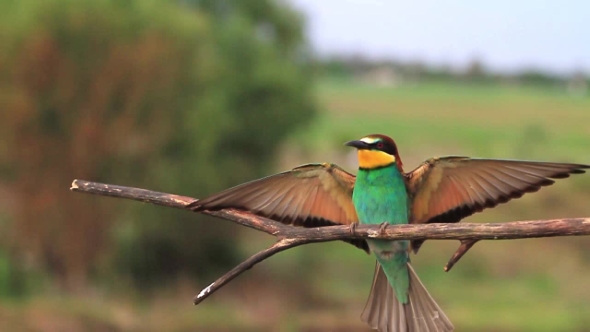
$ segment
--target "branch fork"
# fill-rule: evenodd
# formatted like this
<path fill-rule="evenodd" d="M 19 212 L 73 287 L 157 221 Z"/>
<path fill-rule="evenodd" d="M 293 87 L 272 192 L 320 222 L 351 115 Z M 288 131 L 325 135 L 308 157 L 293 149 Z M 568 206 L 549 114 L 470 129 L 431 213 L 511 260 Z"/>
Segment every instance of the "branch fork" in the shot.
<path fill-rule="evenodd" d="M 590 235 L 590 218 L 571 218 L 494 223 L 419 224 L 393 225 L 385 223 L 378 225 L 349 225 L 308 228 L 303 228 L 285 225 L 275 221 L 246 212 L 233 209 L 226 209 L 217 211 L 202 211 L 201 213 L 229 220 L 245 226 L 264 232 L 277 238 L 277 242 L 252 256 L 206 287 L 192 300 L 196 306 L 223 286 L 248 269 L 279 252 L 305 244 L 348 239 L 370 239 L 403 240 L 434 239 L 458 240 L 462 243 L 445 266 L 444 271 L 448 272 L 474 244 L 481 240 L 517 239 L 563 236 L 573 236 Z M 199 200 L 191 197 L 158 192 L 143 189 L 79 180 L 74 180 L 70 189 L 73 191 L 133 200 L 187 210 L 189 205 Z"/>

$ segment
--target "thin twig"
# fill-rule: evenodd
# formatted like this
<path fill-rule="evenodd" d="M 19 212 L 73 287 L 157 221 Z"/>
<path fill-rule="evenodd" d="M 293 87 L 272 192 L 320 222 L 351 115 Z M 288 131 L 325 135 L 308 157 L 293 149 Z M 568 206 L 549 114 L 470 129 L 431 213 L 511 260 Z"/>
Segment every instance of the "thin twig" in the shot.
<path fill-rule="evenodd" d="M 204 300 L 214 292 L 242 273 L 251 268 L 256 264 L 282 251 L 308 243 L 304 240 L 301 239 L 297 240 L 288 239 L 284 238 L 276 242 L 272 246 L 257 253 L 231 270 L 204 289 L 196 296 L 194 297 L 193 302 L 195 306 Z"/>
<path fill-rule="evenodd" d="M 476 244 L 479 240 L 460 240 L 461 244 L 460 246 L 453 255 L 445 266 L 444 269 L 445 272 L 449 272 L 456 263 L 462 258 L 464 254 Z"/>
<path fill-rule="evenodd" d="M 233 209 L 226 209 L 218 211 L 202 211 L 201 213 L 226 219 L 277 237 L 278 241 L 272 246 L 254 255 L 211 284 L 195 297 L 194 303 L 198 304 L 219 288 L 256 264 L 281 251 L 308 243 L 333 241 L 353 238 L 364 239 L 408 240 L 433 239 L 459 240 L 462 244 L 444 268 L 447 272 L 478 240 L 518 239 L 563 236 L 590 235 L 590 218 L 567 218 L 548 220 L 538 220 L 496 223 L 419 224 L 393 225 L 383 228 L 379 225 L 357 225 L 352 233 L 350 227 L 345 225 L 313 228 L 303 228 L 288 226 L 275 221 L 246 212 Z M 187 206 L 198 200 L 190 197 L 158 192 L 142 189 L 78 180 L 74 180 L 71 189 L 73 191 L 135 200 L 170 207 L 189 210 Z"/>

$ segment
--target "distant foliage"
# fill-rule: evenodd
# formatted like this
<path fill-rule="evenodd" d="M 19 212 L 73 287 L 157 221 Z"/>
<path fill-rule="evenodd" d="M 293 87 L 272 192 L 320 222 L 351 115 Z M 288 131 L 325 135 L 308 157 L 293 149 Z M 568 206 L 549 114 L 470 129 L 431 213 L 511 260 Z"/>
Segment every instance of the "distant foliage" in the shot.
<path fill-rule="evenodd" d="M 590 82 L 590 77 L 583 70 L 577 70 L 567 75 L 560 75 L 533 68 L 526 69 L 512 73 L 496 71 L 487 67 L 483 60 L 476 57 L 467 62 L 463 68 L 454 68 L 449 65 L 434 65 L 423 62 L 418 59 L 407 61 L 402 61 L 395 58 L 374 60 L 360 55 L 341 55 L 320 59 L 317 65 L 319 72 L 328 77 L 339 79 L 349 79 L 357 77 L 362 77 L 367 73 L 379 69 L 389 68 L 397 72 L 405 80 L 413 83 L 422 82 L 431 82 L 481 84 L 515 84 L 543 88 L 553 88 L 557 87 L 578 90 L 585 93 Z"/>
<path fill-rule="evenodd" d="M 295 12 L 274 1 L 223 1 L 223 9 L 214 7 L 222 2 L 144 0 L 99 0 L 95 1 L 48 0 L 44 1 L 11 1 L 0 3 L 0 106 L 0 142 L 0 193 L 8 192 L 14 204 L 0 203 L 0 208 L 9 212 L 11 223 L 0 225 L 0 232 L 14 234 L 4 248 L 47 269 L 68 288 L 84 286 L 93 269 L 111 266 L 113 256 L 119 270 L 143 282 L 187 272 L 200 274 L 217 272 L 207 262 L 225 265 L 233 261 L 232 234 L 225 234 L 221 241 L 213 238 L 218 221 L 199 222 L 194 214 L 149 208 L 135 203 L 117 204 L 110 200 L 70 193 L 67 188 L 74 178 L 148 187 L 197 197 L 265 173 L 274 154 L 285 136 L 310 120 L 315 111 L 309 88 L 310 80 L 300 18 Z"/>

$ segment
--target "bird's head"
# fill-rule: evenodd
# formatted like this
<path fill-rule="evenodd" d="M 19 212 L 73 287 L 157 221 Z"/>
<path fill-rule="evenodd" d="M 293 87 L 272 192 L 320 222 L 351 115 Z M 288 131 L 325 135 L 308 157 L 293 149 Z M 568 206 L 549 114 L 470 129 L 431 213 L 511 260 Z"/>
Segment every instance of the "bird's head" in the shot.
<path fill-rule="evenodd" d="M 358 152 L 359 167 L 363 169 L 373 169 L 395 164 L 401 171 L 402 165 L 401 160 L 399 156 L 397 147 L 393 139 L 387 136 L 379 134 L 374 134 L 363 137 L 363 138 L 345 143 L 345 145 L 355 147 Z"/>

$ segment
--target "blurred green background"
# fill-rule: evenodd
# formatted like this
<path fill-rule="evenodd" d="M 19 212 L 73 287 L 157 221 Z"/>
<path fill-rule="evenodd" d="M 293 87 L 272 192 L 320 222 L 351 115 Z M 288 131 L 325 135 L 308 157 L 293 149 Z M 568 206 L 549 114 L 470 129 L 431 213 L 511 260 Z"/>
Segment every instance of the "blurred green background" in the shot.
<path fill-rule="evenodd" d="M 308 162 L 333 161 L 354 172 L 356 157 L 341 143 L 371 133 L 385 133 L 395 138 L 408 171 L 430 156 L 453 155 L 590 163 L 590 81 L 584 72 L 562 75 L 531 69 L 510 73 L 492 72 L 477 60 L 466 64 L 462 70 L 425 65 L 415 61 L 378 60 L 349 55 L 317 56 L 306 35 L 305 15 L 290 3 L 270 0 L 178 1 L 154 0 L 67 0 L 25 1 L 7 0 L 0 2 L 0 246 L 0 331 L 367 331 L 360 318 L 372 280 L 374 259 L 344 243 L 313 244 L 283 252 L 244 274 L 197 307 L 191 305 L 193 294 L 249 255 L 273 243 L 273 238 L 226 221 L 139 203 L 73 193 L 67 189 L 74 178 L 139 187 L 197 197 Z M 417 272 L 459 331 L 590 331 L 590 241 L 589 237 L 480 242 L 449 274 L 441 269 L 459 244 L 449 241 L 429 241 L 413 259 Z M 495 222 L 566 217 L 590 217 L 590 175 L 563 180 L 548 189 L 467 219 L 471 222 Z"/>

